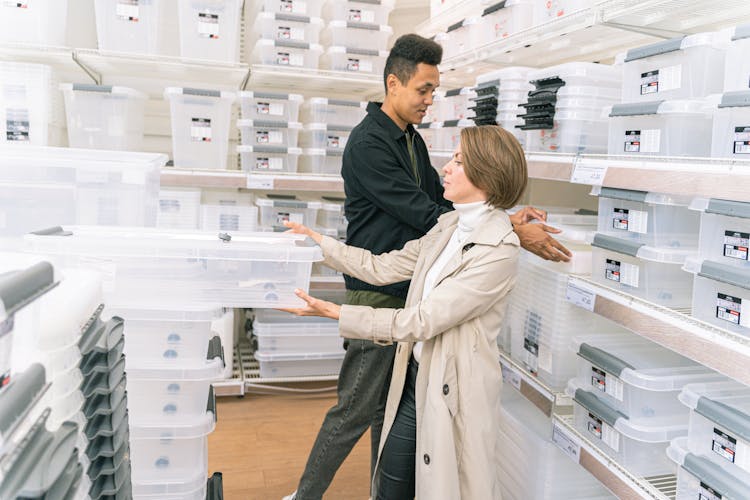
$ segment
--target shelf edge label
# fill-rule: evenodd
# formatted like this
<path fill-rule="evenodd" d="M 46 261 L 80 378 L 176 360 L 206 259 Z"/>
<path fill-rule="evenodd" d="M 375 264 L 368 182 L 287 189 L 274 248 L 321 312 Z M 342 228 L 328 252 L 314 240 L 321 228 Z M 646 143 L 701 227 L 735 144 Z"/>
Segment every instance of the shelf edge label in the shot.
<path fill-rule="evenodd" d="M 566 289 L 566 300 L 571 303 L 588 311 L 593 312 L 594 310 L 596 295 L 593 291 L 587 289 L 569 280 Z"/>
<path fill-rule="evenodd" d="M 272 176 L 259 175 L 251 173 L 247 177 L 247 189 L 263 189 L 270 190 L 274 189 L 274 177 Z"/>
<path fill-rule="evenodd" d="M 521 391 L 521 376 L 512 368 L 508 366 L 501 362 L 501 367 L 503 380 L 507 383 L 511 384 L 516 390 Z"/>
<path fill-rule="evenodd" d="M 575 161 L 573 167 L 570 180 L 571 183 L 583 184 L 595 186 L 602 186 L 607 170 L 607 165 L 600 165 L 582 164 L 578 161 Z"/>
<path fill-rule="evenodd" d="M 580 445 L 572 437 L 568 435 L 562 427 L 555 421 L 553 424 L 552 442 L 559 448 L 570 458 L 576 463 L 580 463 Z"/>

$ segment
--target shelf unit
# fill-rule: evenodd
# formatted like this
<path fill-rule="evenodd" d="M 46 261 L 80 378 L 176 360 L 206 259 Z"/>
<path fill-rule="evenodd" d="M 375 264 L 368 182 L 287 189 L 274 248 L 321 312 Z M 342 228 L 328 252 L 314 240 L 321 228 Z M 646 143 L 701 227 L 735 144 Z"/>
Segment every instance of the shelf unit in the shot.
<path fill-rule="evenodd" d="M 381 99 L 384 93 L 382 76 L 336 71 L 266 65 L 251 65 L 247 87 L 256 90 L 267 90 L 278 91 L 281 87 L 287 92 L 300 93 L 307 96 L 326 96 L 333 93 L 341 98 L 349 97 L 357 100 L 374 99 Z"/>
<path fill-rule="evenodd" d="M 570 397 L 563 393 L 555 391 L 547 386 L 526 370 L 506 353 L 501 351 L 499 363 L 501 364 L 503 375 L 503 380 L 511 385 L 517 390 L 547 416 L 551 416 L 554 413 L 559 412 L 568 413 L 572 404 Z M 568 408 L 565 412 L 563 407 Z"/>

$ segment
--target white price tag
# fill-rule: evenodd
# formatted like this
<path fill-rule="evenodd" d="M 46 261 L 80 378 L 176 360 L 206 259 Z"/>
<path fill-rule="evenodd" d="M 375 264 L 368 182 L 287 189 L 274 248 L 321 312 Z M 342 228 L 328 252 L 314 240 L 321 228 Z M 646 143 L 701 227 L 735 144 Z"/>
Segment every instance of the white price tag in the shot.
<path fill-rule="evenodd" d="M 191 140 L 194 142 L 211 142 L 212 138 L 211 119 L 207 118 L 191 118 Z"/>
<path fill-rule="evenodd" d="M 677 89 L 681 88 L 681 79 L 682 71 L 681 73 L 682 65 L 675 65 L 663 68 L 660 68 L 659 73 L 658 91 L 660 92 Z"/>
<path fill-rule="evenodd" d="M 582 165 L 576 162 L 574 166 L 570 181 L 572 183 L 584 184 L 596 186 L 602 186 L 607 170 L 607 165 Z"/>
<path fill-rule="evenodd" d="M 566 290 L 566 300 L 579 307 L 593 312 L 595 303 L 596 296 L 595 292 L 586 289 L 569 281 Z"/>
<path fill-rule="evenodd" d="M 644 211 L 633 210 L 629 210 L 628 219 L 628 225 L 627 229 L 629 232 L 633 232 L 641 234 L 646 234 L 648 225 L 648 212 Z"/>
<path fill-rule="evenodd" d="M 576 463 L 580 463 L 580 445 L 571 437 L 565 431 L 557 422 L 553 422 L 553 429 L 552 442 Z"/>
<path fill-rule="evenodd" d="M 218 14 L 198 13 L 198 33 L 200 37 L 215 39 L 219 39 L 219 18 Z"/>
<path fill-rule="evenodd" d="M 259 175 L 252 173 L 247 177 L 247 189 L 258 189 L 269 190 L 274 189 L 274 178 L 270 176 Z"/>
<path fill-rule="evenodd" d="M 510 367 L 503 364 L 501 364 L 502 375 L 505 382 L 510 384 L 517 390 L 521 391 L 521 376 L 514 370 Z"/>

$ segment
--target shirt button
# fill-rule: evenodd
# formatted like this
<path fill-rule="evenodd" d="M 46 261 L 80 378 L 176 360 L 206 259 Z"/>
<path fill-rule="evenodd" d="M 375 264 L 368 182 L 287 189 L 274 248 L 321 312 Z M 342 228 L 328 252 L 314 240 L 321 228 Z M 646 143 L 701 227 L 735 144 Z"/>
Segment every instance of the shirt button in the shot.
<path fill-rule="evenodd" d="M 444 396 L 449 394 L 449 387 L 446 383 L 442 388 Z"/>
<path fill-rule="evenodd" d="M 424 454 L 423 459 L 425 464 L 428 465 L 430 464 L 430 458 L 428 454 Z"/>

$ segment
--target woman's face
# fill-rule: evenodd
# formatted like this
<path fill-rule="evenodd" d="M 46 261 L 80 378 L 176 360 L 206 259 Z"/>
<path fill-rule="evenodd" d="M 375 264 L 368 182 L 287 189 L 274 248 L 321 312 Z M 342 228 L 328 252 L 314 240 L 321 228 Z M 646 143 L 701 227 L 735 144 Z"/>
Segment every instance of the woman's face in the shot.
<path fill-rule="evenodd" d="M 444 179 L 444 197 L 451 202 L 460 204 L 481 201 L 486 201 L 487 197 L 485 193 L 471 183 L 464 173 L 462 152 L 460 144 L 458 145 L 451 160 L 443 167 Z"/>

